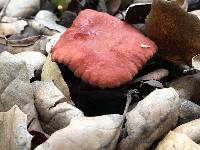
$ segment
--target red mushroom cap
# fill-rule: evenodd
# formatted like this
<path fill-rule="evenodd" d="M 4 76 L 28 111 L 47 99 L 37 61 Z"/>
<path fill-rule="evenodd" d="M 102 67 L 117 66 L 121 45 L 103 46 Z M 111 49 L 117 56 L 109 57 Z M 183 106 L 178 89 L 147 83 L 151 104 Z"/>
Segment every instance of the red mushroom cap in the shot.
<path fill-rule="evenodd" d="M 108 14 L 87 9 L 80 12 L 78 16 L 74 21 L 72 26 L 63 34 L 52 50 L 52 60 L 57 62 L 62 63 L 69 67 L 74 73 L 78 77 L 94 86 L 97 86 L 101 88 L 108 88 L 117 87 L 126 83 L 131 80 L 138 72 L 142 67 L 154 54 L 157 50 L 155 43 L 143 35 L 130 25 Z"/>

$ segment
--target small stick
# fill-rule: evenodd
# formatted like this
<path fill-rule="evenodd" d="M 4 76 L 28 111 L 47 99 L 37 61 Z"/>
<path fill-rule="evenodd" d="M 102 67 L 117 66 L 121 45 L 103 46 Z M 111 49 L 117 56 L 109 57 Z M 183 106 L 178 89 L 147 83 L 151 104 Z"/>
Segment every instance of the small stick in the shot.
<path fill-rule="evenodd" d="M 5 12 L 9 3 L 10 3 L 10 0 L 7 0 L 2 9 L 0 13 L 0 23 L 5 14 Z"/>
<path fill-rule="evenodd" d="M 116 133 L 115 138 L 114 136 L 113 141 L 111 145 L 108 149 L 115 149 L 118 141 L 119 137 L 120 136 L 124 121 L 125 121 L 127 112 L 128 112 L 128 109 L 132 100 L 132 99 L 131 95 L 137 91 L 135 90 L 131 90 L 127 92 L 129 93 L 126 94 L 127 98 L 126 105 L 122 116 L 122 120 L 119 128 L 117 132 Z"/>

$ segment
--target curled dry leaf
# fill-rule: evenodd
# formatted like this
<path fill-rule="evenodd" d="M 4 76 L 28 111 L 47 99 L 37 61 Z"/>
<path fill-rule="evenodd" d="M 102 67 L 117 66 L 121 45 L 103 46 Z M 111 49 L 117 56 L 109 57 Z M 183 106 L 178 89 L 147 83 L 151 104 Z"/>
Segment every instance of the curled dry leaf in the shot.
<path fill-rule="evenodd" d="M 33 90 L 29 80 L 28 71 L 26 67 L 26 65 L 24 61 L 7 52 L 2 52 L 0 55 L 0 111 L 8 111 L 12 106 L 17 105 L 19 106 L 22 111 L 28 115 L 28 120 L 27 122 L 31 128 L 37 131 L 41 131 L 40 123 L 38 122 L 37 113 L 35 109 L 33 95 Z"/>
<path fill-rule="evenodd" d="M 0 23 L 0 35 L 6 35 L 4 36 L 9 35 L 20 33 L 24 30 L 25 26 L 29 25 L 28 24 L 26 21 L 22 20 L 17 20 L 19 21 L 16 21 L 8 23 Z"/>
<path fill-rule="evenodd" d="M 57 64 L 56 63 L 51 61 L 51 54 L 49 54 L 45 61 L 45 62 L 42 69 L 41 80 L 43 81 L 47 80 L 51 80 L 54 84 L 63 94 L 66 98 L 66 99 L 69 104 L 73 104 L 73 102 L 71 101 L 69 89 L 63 78 L 60 70 Z"/>
<path fill-rule="evenodd" d="M 24 51 L 26 52 L 22 52 L 14 55 L 16 56 L 16 57 L 23 60 L 26 64 L 27 70 L 28 68 L 29 79 L 33 78 L 35 76 L 34 73 L 35 71 L 42 70 L 42 67 L 46 58 L 47 57 L 43 54 L 39 52 L 31 51 Z"/>
<path fill-rule="evenodd" d="M 27 130 L 27 115 L 22 112 L 17 105 L 15 105 L 7 112 L 0 112 L 0 132 L 1 130 L 0 139 L 0 149 L 3 150 L 30 150 L 32 137 Z"/>
<path fill-rule="evenodd" d="M 53 83 L 52 81 L 36 81 L 32 83 L 34 89 L 35 105 L 41 118 L 41 124 L 43 128 L 46 133 L 51 134 L 56 131 L 63 128 L 68 126 L 72 118 L 79 117 L 83 117 L 83 113 L 80 110 L 73 106 L 67 103 L 67 99 L 66 98 L 57 88 Z"/>
<path fill-rule="evenodd" d="M 93 117 L 88 117 L 76 118 L 72 119 L 69 126 L 54 133 L 53 133 L 47 141 L 37 147 L 35 150 L 61 150 L 59 149 L 66 150 L 96 150 L 100 150 L 104 149 L 108 150 L 112 150 L 112 141 L 114 140 L 116 133 L 120 127 L 122 119 L 121 115 L 114 114 L 112 115 L 108 115 Z"/>
<path fill-rule="evenodd" d="M 28 41 L 30 42 L 26 41 L 27 42 L 23 41 L 26 43 L 17 43 L 17 45 L 12 43 L 7 42 L 7 45 L 6 42 L 5 38 L 0 38 L 0 41 L 2 49 L 3 49 L 13 54 L 15 54 L 26 51 L 35 51 L 40 52 L 44 54 L 46 54 L 46 44 L 49 40 L 45 37 L 43 36 L 38 39 L 38 40 L 33 43 L 33 41 Z"/>
<path fill-rule="evenodd" d="M 153 40 L 155 41 L 160 49 L 160 53 L 162 57 L 177 63 L 191 64 L 192 57 L 198 54 L 200 50 L 200 21 L 197 16 L 186 12 L 187 7 L 186 0 L 182 1 L 168 0 L 155 0 L 153 2 L 151 11 L 146 21 L 146 25 L 145 27 L 147 35 Z"/>
<path fill-rule="evenodd" d="M 187 136 L 183 134 L 178 133 L 171 131 L 167 134 L 167 135 L 159 144 L 156 149 L 157 150 L 200 150 L 200 146 L 194 142 Z"/>
<path fill-rule="evenodd" d="M 127 129 L 128 136 L 121 140 L 120 145 L 119 144 L 121 150 L 130 150 L 134 149 L 145 150 L 149 148 L 152 144 L 154 142 L 160 138 L 172 128 L 176 125 L 179 114 L 180 105 L 180 101 L 178 95 L 174 89 L 172 88 L 168 88 L 164 89 L 157 89 L 150 94 L 136 105 L 136 107 L 127 114 L 126 131 Z"/>
<path fill-rule="evenodd" d="M 40 7 L 40 0 L 19 0 L 21 1 L 15 0 L 10 0 L 10 1 L 7 8 L 6 9 L 6 16 L 17 17 L 29 17 L 38 11 Z"/>
<path fill-rule="evenodd" d="M 7 45 L 16 46 L 16 47 L 19 46 L 27 46 L 32 45 L 38 40 L 39 40 L 40 37 L 38 36 L 33 36 L 25 37 L 21 35 L 17 34 L 16 34 L 14 35 L 13 35 L 8 38 L 6 38 L 6 41 Z"/>
<path fill-rule="evenodd" d="M 197 119 L 182 125 L 174 129 L 173 131 L 169 132 L 167 136 L 161 141 L 156 149 L 157 150 L 167 149 L 168 150 L 174 150 L 174 147 L 176 147 L 176 150 L 185 150 L 189 149 L 193 150 L 200 150 L 200 146 L 196 143 L 199 143 L 200 141 L 200 119 Z"/>

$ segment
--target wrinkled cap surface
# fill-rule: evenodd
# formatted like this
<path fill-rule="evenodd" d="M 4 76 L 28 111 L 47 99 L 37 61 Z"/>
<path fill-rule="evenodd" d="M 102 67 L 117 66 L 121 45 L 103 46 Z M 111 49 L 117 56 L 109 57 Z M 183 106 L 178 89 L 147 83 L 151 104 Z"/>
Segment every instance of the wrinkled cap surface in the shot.
<path fill-rule="evenodd" d="M 102 88 L 108 88 L 117 87 L 126 83 L 132 79 L 142 67 L 153 55 L 156 51 L 157 47 L 154 42 L 147 38 L 134 28 L 126 23 L 112 16 L 105 13 L 95 11 L 93 10 L 87 9 L 80 12 L 78 16 L 74 21 L 72 25 L 61 37 L 52 50 L 52 60 L 64 64 L 70 68 L 74 72 L 75 76 L 79 77 L 84 81 L 94 86 Z"/>

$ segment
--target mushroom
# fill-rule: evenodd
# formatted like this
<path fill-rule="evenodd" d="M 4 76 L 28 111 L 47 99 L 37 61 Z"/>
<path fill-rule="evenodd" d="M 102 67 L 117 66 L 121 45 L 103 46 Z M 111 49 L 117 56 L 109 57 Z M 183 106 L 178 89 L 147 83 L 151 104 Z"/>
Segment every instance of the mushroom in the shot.
<path fill-rule="evenodd" d="M 78 16 L 74 21 L 72 25 L 61 37 L 52 50 L 52 60 L 57 62 L 62 63 L 70 68 L 74 72 L 75 76 L 80 78 L 84 81 L 94 86 L 102 88 L 110 88 L 117 87 L 126 83 L 131 80 L 138 72 L 142 67 L 154 54 L 157 50 L 155 43 L 143 35 L 138 31 L 130 25 L 122 21 L 117 18 L 105 13 L 95 11 L 93 10 L 87 9 L 80 12 Z"/>

